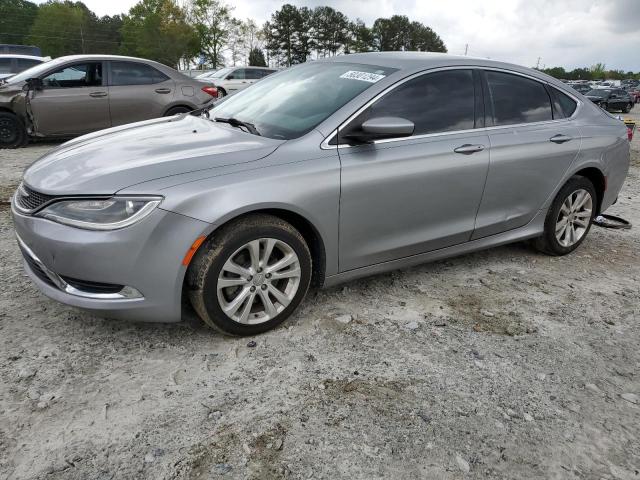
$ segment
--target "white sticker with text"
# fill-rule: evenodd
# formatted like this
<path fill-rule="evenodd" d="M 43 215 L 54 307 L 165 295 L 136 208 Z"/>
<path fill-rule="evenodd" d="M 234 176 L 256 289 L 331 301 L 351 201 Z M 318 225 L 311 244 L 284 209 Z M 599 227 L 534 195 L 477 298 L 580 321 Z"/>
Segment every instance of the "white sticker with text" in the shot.
<path fill-rule="evenodd" d="M 350 79 L 363 81 L 371 83 L 375 83 L 386 77 L 383 75 L 368 72 L 356 71 L 347 71 L 339 77 L 341 78 Z"/>

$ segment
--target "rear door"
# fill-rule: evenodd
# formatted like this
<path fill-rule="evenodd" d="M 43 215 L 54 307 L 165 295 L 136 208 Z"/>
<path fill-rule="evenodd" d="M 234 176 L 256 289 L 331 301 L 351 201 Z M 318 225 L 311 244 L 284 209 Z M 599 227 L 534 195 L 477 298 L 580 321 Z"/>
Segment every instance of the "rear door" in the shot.
<path fill-rule="evenodd" d="M 175 82 L 169 77 L 152 66 L 144 63 L 132 61 L 110 61 L 109 93 L 111 117 L 111 124 L 115 126 L 159 117 L 163 115 L 168 106 L 173 100 L 175 93 Z"/>
<path fill-rule="evenodd" d="M 473 239 L 503 232 L 526 225 L 543 207 L 546 201 L 554 191 L 579 152 L 581 143 L 580 132 L 571 118 L 577 106 L 576 100 L 537 80 L 518 74 L 489 70 L 483 73 L 489 138 L 491 146 L 490 164 L 484 193 L 478 213 Z M 560 107 L 553 108 L 551 95 L 568 104 L 564 113 L 556 110 Z"/>
<path fill-rule="evenodd" d="M 481 88 L 471 69 L 450 69 L 420 75 L 398 85 L 356 116 L 339 134 L 339 153 L 342 166 L 341 181 L 339 253 L 340 270 L 345 271 L 413 255 L 468 241 L 473 231 L 475 218 L 485 182 L 489 161 L 489 140 L 482 128 L 483 115 L 481 99 Z M 342 136 L 353 128 L 357 129 L 365 120 L 379 117 L 401 117 L 415 123 L 415 133 L 409 137 L 377 141 L 372 144 L 351 144 Z"/>
<path fill-rule="evenodd" d="M 108 93 L 103 73 L 104 66 L 102 61 L 83 61 L 64 65 L 46 73 L 42 76 L 43 88 L 33 92 L 30 104 L 37 133 L 48 135 L 76 135 L 110 127 L 110 122 Z"/>

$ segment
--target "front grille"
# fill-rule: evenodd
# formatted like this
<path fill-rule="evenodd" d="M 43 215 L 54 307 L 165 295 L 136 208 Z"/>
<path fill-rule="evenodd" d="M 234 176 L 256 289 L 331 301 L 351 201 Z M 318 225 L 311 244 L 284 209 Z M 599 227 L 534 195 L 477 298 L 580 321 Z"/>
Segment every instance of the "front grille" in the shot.
<path fill-rule="evenodd" d="M 76 279 L 64 276 L 60 276 L 66 283 L 75 288 L 84 292 L 91 293 L 118 293 L 125 287 L 122 285 L 95 282 L 83 280 Z"/>
<path fill-rule="evenodd" d="M 29 266 L 29 267 L 38 278 L 47 284 L 51 286 L 56 287 L 56 286 L 47 275 L 33 258 L 26 252 L 22 251 L 23 256 Z"/>
<path fill-rule="evenodd" d="M 16 203 L 18 207 L 25 211 L 32 212 L 38 209 L 47 203 L 55 199 L 55 196 L 43 194 L 31 189 L 23 183 L 19 187 L 16 196 Z"/>

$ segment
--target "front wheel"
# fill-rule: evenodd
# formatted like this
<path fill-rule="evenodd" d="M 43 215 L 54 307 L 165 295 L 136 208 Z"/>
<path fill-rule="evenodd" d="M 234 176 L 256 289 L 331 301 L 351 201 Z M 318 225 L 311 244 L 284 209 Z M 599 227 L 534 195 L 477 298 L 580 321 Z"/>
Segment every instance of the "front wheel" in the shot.
<path fill-rule="evenodd" d="M 534 246 L 539 250 L 545 253 L 556 256 L 565 255 L 576 249 L 585 239 L 590 229 L 596 211 L 597 197 L 594 186 L 589 179 L 579 176 L 573 176 L 561 189 L 554 200 L 548 212 L 545 222 L 545 227 L 543 235 L 534 241 Z"/>
<path fill-rule="evenodd" d="M 312 264 L 310 252 L 304 238 L 292 225 L 272 215 L 257 214 L 242 218 L 229 224 L 216 233 L 198 252 L 189 268 L 187 278 L 191 303 L 198 314 L 206 324 L 224 333 L 234 335 L 254 335 L 271 329 L 283 322 L 297 307 L 304 297 L 310 284 Z"/>
<path fill-rule="evenodd" d="M 15 114 L 7 112 L 0 112 L 0 148 L 16 148 L 24 145 L 27 141 L 27 133 L 23 124 Z"/>

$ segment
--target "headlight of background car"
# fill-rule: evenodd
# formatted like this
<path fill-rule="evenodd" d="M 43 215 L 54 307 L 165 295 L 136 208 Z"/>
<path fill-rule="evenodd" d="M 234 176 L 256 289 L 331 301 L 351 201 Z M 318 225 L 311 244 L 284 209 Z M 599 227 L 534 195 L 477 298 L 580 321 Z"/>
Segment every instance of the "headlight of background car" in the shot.
<path fill-rule="evenodd" d="M 53 203 L 38 213 L 38 216 L 60 223 L 80 228 L 94 230 L 112 230 L 126 227 L 141 220 L 160 204 L 162 197 L 113 197 L 108 199 L 88 199 L 64 200 Z"/>

